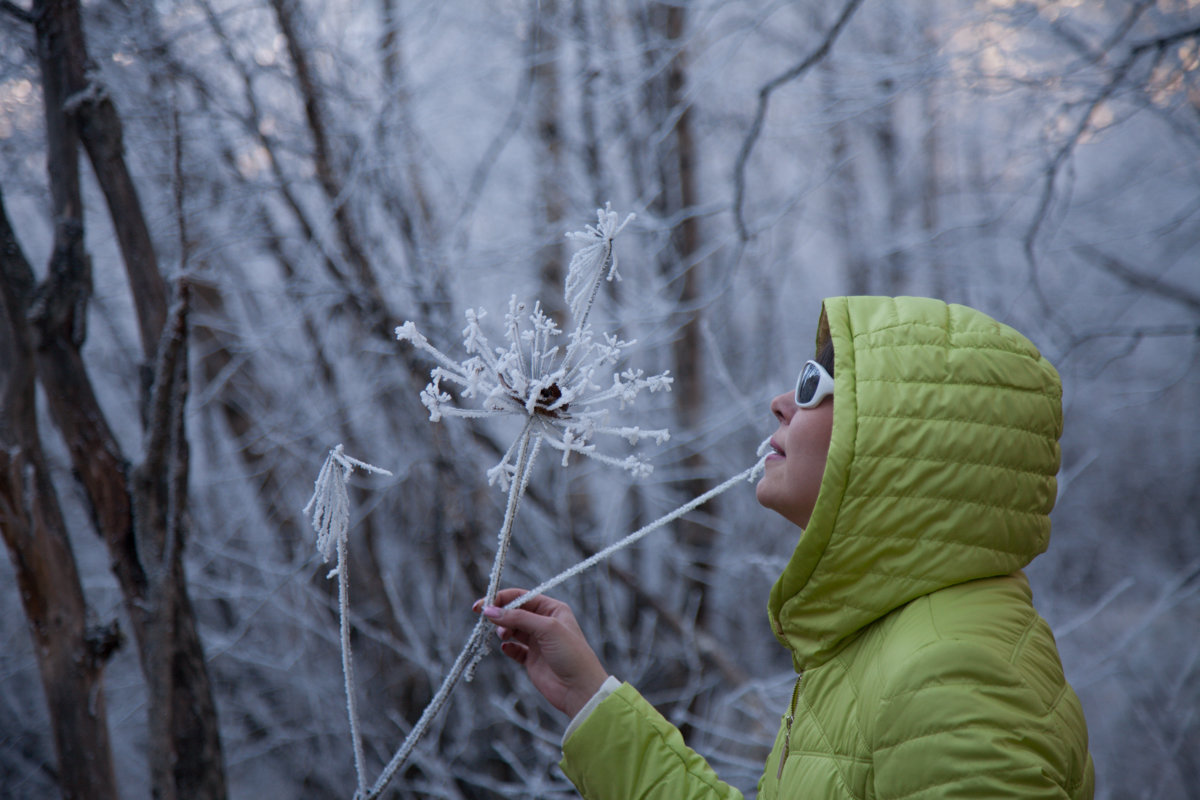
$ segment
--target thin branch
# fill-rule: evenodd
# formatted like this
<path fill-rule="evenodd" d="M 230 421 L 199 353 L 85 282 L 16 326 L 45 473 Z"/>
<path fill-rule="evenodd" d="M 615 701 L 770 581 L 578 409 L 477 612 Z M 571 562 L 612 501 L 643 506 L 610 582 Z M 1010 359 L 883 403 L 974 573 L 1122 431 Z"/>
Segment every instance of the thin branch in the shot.
<path fill-rule="evenodd" d="M 362 795 L 366 789 L 365 761 L 362 740 L 360 719 L 358 710 L 351 644 L 351 626 L 349 618 L 349 582 L 347 548 L 347 538 L 341 535 L 336 542 L 339 603 L 339 628 L 343 671 L 348 715 L 351 731 L 352 745 L 356 778 L 356 795 Z"/>
<path fill-rule="evenodd" d="M 1058 359 L 1064 359 L 1076 348 L 1094 340 L 1108 338 L 1129 339 L 1135 342 L 1145 339 L 1158 338 L 1193 337 L 1200 341 L 1200 325 L 1177 324 L 1156 327 L 1120 328 L 1095 330 L 1075 336 L 1061 354 Z"/>
<path fill-rule="evenodd" d="M 23 8 L 8 0 L 0 0 L 0 10 L 12 16 L 20 22 L 31 25 L 35 24 L 36 19 L 32 11 Z"/>
<path fill-rule="evenodd" d="M 764 460 L 760 457 L 756 465 L 728 479 L 721 484 L 698 496 L 651 523 L 637 530 L 542 583 L 505 606 L 506 609 L 518 608 L 538 596 L 606 559 L 619 550 L 628 546 L 643 538 L 650 533 L 679 518 L 743 481 L 753 481 L 763 468 Z"/>
<path fill-rule="evenodd" d="M 476 666 L 485 653 L 487 620 L 481 616 L 470 636 L 435 695 L 370 790 L 365 790 L 360 779 L 359 789 L 355 796 L 356 800 L 374 800 L 384 789 L 395 774 L 405 763 L 433 720 L 445 705 L 461 678 L 471 681 Z M 493 606 L 508 551 L 518 507 L 527 487 L 542 438 L 532 431 L 532 416 L 519 437 L 520 452 L 515 471 L 510 483 L 505 517 L 499 536 L 484 604 Z"/>
<path fill-rule="evenodd" d="M 758 92 L 758 102 L 755 117 L 739 151 L 734 171 L 735 194 L 733 204 L 734 217 L 740 240 L 746 242 L 750 237 L 743 214 L 745 194 L 745 177 L 746 163 L 760 135 L 764 123 L 771 94 L 785 84 L 797 79 L 827 56 L 836 40 L 863 0 L 848 0 L 839 17 L 816 49 L 796 65 L 764 84 Z"/>
<path fill-rule="evenodd" d="M 1139 272 L 1117 258 L 1089 244 L 1079 244 L 1075 249 L 1081 251 L 1100 268 L 1134 288 L 1146 291 L 1159 297 L 1182 305 L 1200 315 L 1200 294 L 1181 286 L 1165 281 L 1160 278 Z"/>
<path fill-rule="evenodd" d="M 1090 103 L 1071 133 L 1054 155 L 1046 169 L 1039 203 L 1024 239 L 1024 250 L 1036 296 L 1044 312 L 1050 314 L 1052 308 L 1042 292 L 1038 278 L 1038 264 L 1034 249 L 1034 242 L 1041 228 L 1053 197 L 1056 181 L 1063 164 L 1087 130 L 1097 109 L 1114 94 L 1141 56 L 1148 52 L 1155 51 L 1160 59 L 1166 49 L 1181 41 L 1200 36 L 1200 24 L 1164 36 L 1142 41 L 1132 46 L 1124 61 L 1115 68 L 1106 84 Z"/>
<path fill-rule="evenodd" d="M 452 228 L 460 231 L 458 247 L 465 247 L 468 226 L 466 222 L 473 213 L 482 196 L 483 190 L 490 176 L 492 169 L 498 162 L 501 153 L 518 130 L 525 115 L 533 89 L 532 70 L 521 70 L 521 77 L 509 112 L 502 126 L 489 143 L 484 153 L 478 161 L 466 190 L 463 194 L 464 200 L 459 210 Z M 532 46 L 533 37 L 530 37 L 530 46 L 526 53 L 526 59 L 532 58 Z"/>
<path fill-rule="evenodd" d="M 181 360 L 186 358 L 185 350 L 187 339 L 187 318 L 190 300 L 189 285 L 182 277 L 177 283 L 177 297 L 159 343 L 154 372 L 154 382 L 151 390 L 147 413 L 147 442 L 145 452 L 145 463 L 153 472 L 164 465 L 173 439 L 171 422 L 174 405 L 178 401 L 177 384 L 181 377 L 178 367 Z"/>
<path fill-rule="evenodd" d="M 1200 23 L 1190 28 L 1180 30 L 1167 35 L 1146 40 L 1134 45 L 1131 51 L 1131 55 L 1139 55 L 1150 50 L 1162 50 L 1182 41 L 1188 39 L 1200 37 Z"/>

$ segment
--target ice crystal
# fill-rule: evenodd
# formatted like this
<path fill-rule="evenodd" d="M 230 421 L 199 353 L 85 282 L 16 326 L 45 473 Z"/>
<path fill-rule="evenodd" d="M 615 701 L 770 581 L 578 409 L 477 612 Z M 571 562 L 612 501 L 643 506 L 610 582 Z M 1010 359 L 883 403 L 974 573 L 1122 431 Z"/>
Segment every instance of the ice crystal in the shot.
<path fill-rule="evenodd" d="M 567 335 L 537 301 L 531 306 L 512 297 L 500 328 L 504 344 L 493 345 L 484 329 L 485 310 L 468 309 L 462 334 L 465 357 L 457 360 L 431 344 L 410 320 L 395 329 L 396 337 L 431 355 L 436 364 L 420 397 L 434 423 L 447 416 L 471 418 L 514 418 L 521 422 L 521 431 L 498 463 L 487 472 L 488 481 L 507 490 L 508 496 L 484 603 L 494 604 L 520 504 L 542 444 L 559 450 L 565 467 L 572 452 L 623 468 L 640 477 L 649 473 L 652 467 L 639 456 L 616 457 L 597 450 L 595 439 L 603 434 L 623 438 L 633 445 L 644 439 L 666 442 L 668 431 L 611 424 L 611 408 L 625 409 L 643 392 L 669 391 L 673 380 L 667 372 L 647 376 L 642 370 L 622 366 L 627 350 L 635 343 L 608 332 L 596 333 L 588 321 L 602 280 L 617 280 L 614 238 L 634 216 L 618 223 L 618 216 L 608 207 L 598 211 L 598 224 L 567 236 L 583 244 L 570 261 L 564 292 L 574 325 Z M 341 607 L 343 634 L 343 666 L 359 784 L 356 800 L 376 799 L 405 762 L 460 680 L 469 680 L 484 651 L 490 625 L 482 616 L 427 708 L 369 790 L 363 781 L 361 746 L 354 703 L 346 604 Z M 368 466 L 346 458 L 339 447 L 325 464 L 315 497 L 314 528 L 327 531 L 319 539 L 323 554 L 334 541 L 339 561 L 340 596 L 346 597 L 345 537 L 348 515 L 344 481 L 352 467 Z"/>
<path fill-rule="evenodd" d="M 315 483 L 314 492 L 303 513 L 312 515 L 312 525 L 317 535 L 317 548 L 326 563 L 336 557 L 336 565 L 326 578 L 338 577 L 339 590 L 339 614 L 343 674 L 359 795 L 365 790 L 364 755 L 354 685 L 354 677 L 349 620 L 349 583 L 347 549 L 350 514 L 346 482 L 354 469 L 390 476 L 391 472 L 346 455 L 340 443 L 329 452 Z"/>
<path fill-rule="evenodd" d="M 615 212 L 600 211 L 600 224 L 573 236 L 588 242 L 573 258 L 565 291 L 579 321 L 563 343 L 563 332 L 536 301 L 531 307 L 512 296 L 503 323 L 504 346 L 492 346 L 482 324 L 488 314 L 482 309 L 468 309 L 462 335 L 466 358 L 456 361 L 434 346 L 409 321 L 396 328 L 396 337 L 430 354 L 436 362 L 421 398 L 434 422 L 448 415 L 471 418 L 512 416 L 525 420 L 528 432 L 562 453 L 562 464 L 566 466 L 572 452 L 623 468 L 638 476 L 648 475 L 652 467 L 640 456 L 614 457 L 597 450 L 594 439 L 601 434 L 622 437 L 635 445 L 644 437 L 661 444 L 669 438 L 668 430 L 610 425 L 610 405 L 617 404 L 622 410 L 645 391 L 669 390 L 673 380 L 667 372 L 647 376 L 641 369 L 617 369 L 633 343 L 608 332 L 597 334 L 586 320 L 607 263 L 613 263 L 607 275 L 616 274 L 611 241 L 625 223 L 617 224 Z M 514 458 L 521 442 L 518 438 L 495 466 L 488 471 L 488 482 L 507 488 L 515 472 Z M 457 391 L 458 401 L 445 386 L 450 383 Z M 460 401 L 475 401 L 475 407 L 464 407 Z"/>
<path fill-rule="evenodd" d="M 584 230 L 567 234 L 568 238 L 584 243 L 582 247 L 575 253 L 568 267 L 565 289 L 565 296 L 570 306 L 572 315 L 582 327 L 593 303 L 602 277 L 609 281 L 620 280 L 617 270 L 617 260 L 613 249 L 615 237 L 636 216 L 631 214 L 618 224 L 618 215 L 612 211 L 610 204 L 604 210 L 597 209 L 598 222 L 596 226 L 587 226 Z"/>
<path fill-rule="evenodd" d="M 313 495 L 303 510 L 305 514 L 312 514 L 312 525 L 317 535 L 317 548 L 326 563 L 333 559 L 338 546 L 344 543 L 348 533 L 350 518 L 346 481 L 355 468 L 391 477 L 391 472 L 351 457 L 344 453 L 343 445 L 339 444 L 330 451 L 315 482 Z"/>

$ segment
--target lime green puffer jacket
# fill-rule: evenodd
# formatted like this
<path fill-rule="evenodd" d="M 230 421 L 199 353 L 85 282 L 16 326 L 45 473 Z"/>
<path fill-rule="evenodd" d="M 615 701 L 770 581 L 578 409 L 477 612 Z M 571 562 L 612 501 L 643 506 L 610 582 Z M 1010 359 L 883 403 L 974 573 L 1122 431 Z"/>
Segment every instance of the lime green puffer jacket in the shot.
<path fill-rule="evenodd" d="M 1080 702 L 1065 680 L 1051 630 L 1033 608 L 1029 585 L 1020 570 L 1048 545 L 1060 456 L 1061 386 L 1056 372 L 1025 337 L 977 311 L 928 299 L 852 297 L 826 300 L 818 328 L 818 343 L 834 341 L 836 383 L 832 440 L 816 508 L 768 602 L 771 625 L 779 641 L 790 650 L 799 679 L 758 787 L 759 798 L 930 800 L 934 798 L 1092 798 L 1093 772 Z M 587 799 L 739 797 L 627 683 L 597 706 L 564 744 L 563 769 Z"/>

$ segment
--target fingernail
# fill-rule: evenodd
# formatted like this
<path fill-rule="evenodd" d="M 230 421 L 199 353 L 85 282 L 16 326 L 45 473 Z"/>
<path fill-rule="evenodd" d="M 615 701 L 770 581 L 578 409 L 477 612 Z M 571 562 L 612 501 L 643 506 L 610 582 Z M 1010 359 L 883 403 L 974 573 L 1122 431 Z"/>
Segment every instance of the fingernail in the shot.
<path fill-rule="evenodd" d="M 484 607 L 482 612 L 485 617 L 495 620 L 500 618 L 503 614 L 503 610 L 493 605 Z"/>
<path fill-rule="evenodd" d="M 483 599 L 482 598 L 475 601 L 472 606 L 473 611 L 479 612 L 483 603 Z"/>

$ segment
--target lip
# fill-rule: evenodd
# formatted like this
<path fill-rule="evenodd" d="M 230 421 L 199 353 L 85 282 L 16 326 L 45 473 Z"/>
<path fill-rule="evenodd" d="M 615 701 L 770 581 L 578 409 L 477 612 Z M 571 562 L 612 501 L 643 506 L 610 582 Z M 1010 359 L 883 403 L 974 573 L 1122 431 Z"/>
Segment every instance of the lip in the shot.
<path fill-rule="evenodd" d="M 774 438 L 770 438 L 769 444 L 773 451 L 766 456 L 766 461 L 781 460 L 785 459 L 785 454 L 782 448 L 778 444 Z"/>

